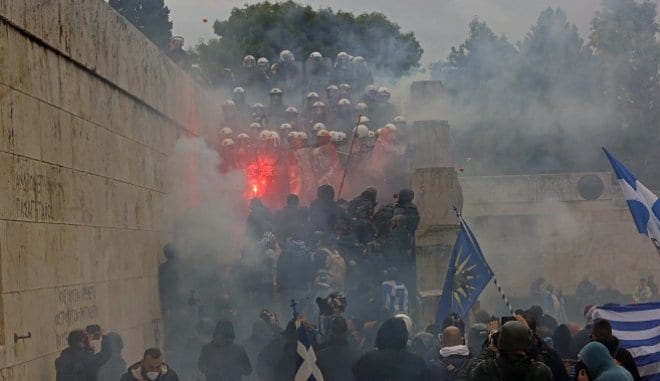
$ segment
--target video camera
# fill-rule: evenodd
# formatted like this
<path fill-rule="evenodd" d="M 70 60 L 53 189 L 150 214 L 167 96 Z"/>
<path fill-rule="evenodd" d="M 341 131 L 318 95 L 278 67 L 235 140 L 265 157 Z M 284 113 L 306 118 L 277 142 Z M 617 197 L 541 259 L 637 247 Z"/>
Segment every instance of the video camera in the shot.
<path fill-rule="evenodd" d="M 346 297 L 337 292 L 333 292 L 325 298 L 316 298 L 316 303 L 319 307 L 321 317 L 322 316 L 338 316 L 344 313 L 346 308 L 347 302 Z"/>

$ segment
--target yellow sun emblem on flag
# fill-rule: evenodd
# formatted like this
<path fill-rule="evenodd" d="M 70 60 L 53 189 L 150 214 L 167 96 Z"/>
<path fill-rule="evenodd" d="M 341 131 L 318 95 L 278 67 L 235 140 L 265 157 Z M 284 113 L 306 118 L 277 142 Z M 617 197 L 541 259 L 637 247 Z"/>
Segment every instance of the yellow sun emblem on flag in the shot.
<path fill-rule="evenodd" d="M 477 264 L 470 264 L 470 255 L 464 255 L 463 250 L 457 256 L 454 265 L 455 268 L 453 290 L 453 297 L 456 303 L 463 309 L 463 302 L 467 300 L 471 292 L 475 289 L 474 282 L 477 276 L 474 270 L 477 266 Z"/>

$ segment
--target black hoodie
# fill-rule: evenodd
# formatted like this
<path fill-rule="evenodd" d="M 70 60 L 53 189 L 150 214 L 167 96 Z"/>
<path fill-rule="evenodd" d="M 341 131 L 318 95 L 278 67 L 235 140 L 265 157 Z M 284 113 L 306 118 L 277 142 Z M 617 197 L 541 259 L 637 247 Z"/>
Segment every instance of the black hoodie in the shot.
<path fill-rule="evenodd" d="M 369 352 L 360 358 L 353 368 L 353 373 L 357 381 L 423 381 L 432 379 L 430 373 L 422 357 L 407 351 L 408 333 L 404 321 L 397 318 L 390 318 L 384 322 L 378 331 L 376 341 L 377 350 Z"/>
<path fill-rule="evenodd" d="M 199 369 L 205 376 L 207 381 L 240 381 L 242 376 L 249 376 L 253 370 L 248 357 L 243 347 L 234 343 L 235 335 L 233 326 L 231 322 L 220 320 L 217 324 L 214 332 L 212 342 L 203 347 L 199 359 Z"/>

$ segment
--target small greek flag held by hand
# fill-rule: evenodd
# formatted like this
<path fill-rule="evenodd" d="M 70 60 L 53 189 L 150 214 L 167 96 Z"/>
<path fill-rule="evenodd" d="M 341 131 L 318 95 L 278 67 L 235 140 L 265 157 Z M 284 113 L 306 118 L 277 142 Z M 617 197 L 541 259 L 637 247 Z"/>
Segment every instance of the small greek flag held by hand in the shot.
<path fill-rule="evenodd" d="M 304 325 L 299 318 L 296 318 L 295 324 L 297 333 L 297 368 L 294 381 L 324 381 L 323 375 L 316 363 L 316 356 L 308 336 Z"/>
<path fill-rule="evenodd" d="M 657 196 L 642 184 L 637 179 L 624 165 L 615 158 L 604 148 L 603 149 L 613 168 L 634 221 L 638 232 L 649 237 L 653 243 L 660 256 L 660 202 Z"/>

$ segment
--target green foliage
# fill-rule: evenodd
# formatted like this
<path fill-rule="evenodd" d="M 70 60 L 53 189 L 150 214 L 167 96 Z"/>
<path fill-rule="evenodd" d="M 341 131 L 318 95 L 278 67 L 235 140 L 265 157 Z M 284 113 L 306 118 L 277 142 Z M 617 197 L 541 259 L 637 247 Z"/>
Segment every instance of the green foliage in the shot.
<path fill-rule="evenodd" d="M 169 19 L 170 9 L 164 5 L 164 0 L 109 0 L 109 4 L 154 43 L 162 49 L 166 49 L 172 36 L 172 23 Z"/>
<path fill-rule="evenodd" d="M 361 14 L 356 16 L 351 13 L 340 11 L 335 12 L 330 8 L 314 10 L 311 6 L 303 6 L 292 1 L 280 3 L 264 2 L 233 9 L 228 20 L 214 22 L 214 31 L 218 38 L 201 44 L 196 47 L 200 60 L 200 65 L 210 77 L 214 77 L 225 65 L 234 68 L 239 67 L 244 56 L 250 54 L 258 58 L 263 56 L 271 60 L 276 59 L 281 51 L 286 49 L 292 51 L 298 60 L 304 59 L 313 51 L 318 51 L 327 57 L 334 58 L 341 50 L 353 55 L 362 55 L 373 67 L 396 77 L 409 73 L 412 69 L 417 68 L 423 51 L 413 33 L 402 33 L 399 26 L 380 13 Z"/>

